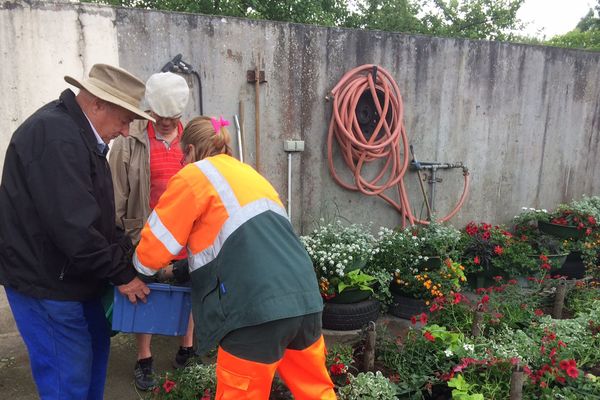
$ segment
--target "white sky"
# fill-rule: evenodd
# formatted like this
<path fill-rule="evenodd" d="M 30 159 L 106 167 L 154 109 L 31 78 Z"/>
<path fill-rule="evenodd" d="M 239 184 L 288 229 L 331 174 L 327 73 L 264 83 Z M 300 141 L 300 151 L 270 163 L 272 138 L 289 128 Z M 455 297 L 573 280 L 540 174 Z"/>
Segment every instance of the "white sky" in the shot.
<path fill-rule="evenodd" d="M 595 0 L 525 0 L 517 15 L 523 22 L 530 22 L 528 26 L 525 28 L 524 33 L 542 38 L 544 35 L 547 39 L 558 34 L 563 34 L 575 28 L 580 19 L 592 8 L 597 4 Z"/>

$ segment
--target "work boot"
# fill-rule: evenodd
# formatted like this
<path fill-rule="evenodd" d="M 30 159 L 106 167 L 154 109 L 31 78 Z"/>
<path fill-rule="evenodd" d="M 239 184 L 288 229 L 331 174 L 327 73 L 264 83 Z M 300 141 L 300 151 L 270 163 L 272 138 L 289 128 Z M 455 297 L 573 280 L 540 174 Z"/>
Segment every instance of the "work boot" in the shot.
<path fill-rule="evenodd" d="M 178 351 L 173 362 L 173 367 L 177 369 L 184 368 L 188 366 L 195 358 L 197 362 L 200 360 L 192 347 L 180 347 Z"/>
<path fill-rule="evenodd" d="M 134 370 L 134 375 L 135 385 L 138 389 L 143 391 L 147 391 L 151 389 L 157 385 L 157 381 L 154 377 L 154 372 L 152 366 L 153 359 L 150 356 L 149 358 L 141 359 L 136 362 Z"/>

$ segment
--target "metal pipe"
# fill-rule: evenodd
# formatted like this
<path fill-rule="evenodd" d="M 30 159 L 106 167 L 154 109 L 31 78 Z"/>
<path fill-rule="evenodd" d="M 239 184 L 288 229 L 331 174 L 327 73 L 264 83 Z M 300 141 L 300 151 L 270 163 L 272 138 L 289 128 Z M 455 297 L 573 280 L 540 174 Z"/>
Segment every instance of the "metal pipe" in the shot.
<path fill-rule="evenodd" d="M 234 115 L 234 120 L 236 128 L 238 146 L 239 161 L 244 162 L 243 157 L 242 141 L 241 136 L 241 129 L 238 117 L 238 115 Z"/>
<path fill-rule="evenodd" d="M 435 167 L 433 168 L 432 168 L 430 185 L 431 183 L 430 202 L 431 212 L 435 214 L 435 188 L 437 180 L 436 171 L 437 173 L 437 168 Z"/>
<path fill-rule="evenodd" d="M 291 197 L 292 189 L 292 153 L 288 151 L 288 190 L 287 209 L 288 217 L 291 223 L 291 209 L 292 195 Z"/>

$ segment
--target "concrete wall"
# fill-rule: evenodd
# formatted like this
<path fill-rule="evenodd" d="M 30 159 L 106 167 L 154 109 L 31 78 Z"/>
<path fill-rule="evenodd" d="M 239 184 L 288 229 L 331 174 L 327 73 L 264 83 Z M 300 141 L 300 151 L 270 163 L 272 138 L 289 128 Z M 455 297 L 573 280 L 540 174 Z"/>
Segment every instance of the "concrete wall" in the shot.
<path fill-rule="evenodd" d="M 295 227 L 306 233 L 318 217 L 341 216 L 353 221 L 393 226 L 400 222 L 399 216 L 383 200 L 344 190 L 333 182 L 328 171 L 325 145 L 331 106 L 324 98 L 346 71 L 363 64 L 376 64 L 391 72 L 403 93 L 406 130 L 422 161 L 463 161 L 471 170 L 472 184 L 467 203 L 453 221 L 459 227 L 471 219 L 506 222 L 524 206 L 546 208 L 582 195 L 600 193 L 600 172 L 597 161 L 600 148 L 600 53 L 492 42 L 446 39 L 249 20 L 66 3 L 7 1 L 0 4 L 0 51 L 4 61 L 0 79 L 0 162 L 13 131 L 34 109 L 55 98 L 66 85 L 62 79 L 66 73 L 81 77 L 94 62 L 116 63 L 145 79 L 178 53 L 199 72 L 202 80 L 204 113 L 232 118 L 243 104 L 246 156 L 249 163 L 254 163 L 254 87 L 246 81 L 246 70 L 253 69 L 260 57 L 260 68 L 266 72 L 267 82 L 260 86 L 261 170 L 271 180 L 284 200 L 287 196 L 287 157 L 282 148 L 284 139 L 303 139 L 307 150 L 293 156 L 292 213 Z M 441 215 L 450 210 L 462 191 L 462 175 L 457 170 L 439 173 L 444 181 L 437 185 L 436 205 Z M 409 171 L 404 180 L 416 213 L 423 209 L 416 175 Z M 191 74 L 187 78 L 195 95 L 185 115 L 186 119 L 198 113 L 198 82 Z M 334 164 L 344 168 L 338 154 Z"/>

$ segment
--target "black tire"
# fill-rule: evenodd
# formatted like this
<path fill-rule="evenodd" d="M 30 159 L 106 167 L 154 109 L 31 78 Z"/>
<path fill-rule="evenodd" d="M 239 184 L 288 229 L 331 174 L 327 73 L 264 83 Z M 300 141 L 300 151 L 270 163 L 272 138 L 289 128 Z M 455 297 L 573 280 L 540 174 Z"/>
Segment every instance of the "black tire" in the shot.
<path fill-rule="evenodd" d="M 367 300 L 357 303 L 345 304 L 325 303 L 322 315 L 322 324 L 324 329 L 338 330 L 343 331 L 360 329 L 371 321 L 376 321 L 379 316 L 380 304 L 377 300 Z"/>
<path fill-rule="evenodd" d="M 388 312 L 392 315 L 400 318 L 407 319 L 411 319 L 412 316 L 416 316 L 424 312 L 428 312 L 428 308 L 423 300 L 419 300 L 408 297 L 402 296 L 392 292 L 393 301 L 389 308 Z"/>

